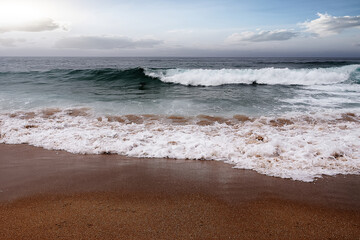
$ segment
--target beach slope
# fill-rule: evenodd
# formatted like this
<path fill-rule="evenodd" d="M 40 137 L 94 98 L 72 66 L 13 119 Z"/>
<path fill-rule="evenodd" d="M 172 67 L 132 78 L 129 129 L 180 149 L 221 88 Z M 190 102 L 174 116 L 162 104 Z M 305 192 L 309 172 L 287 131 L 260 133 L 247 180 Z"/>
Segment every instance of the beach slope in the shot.
<path fill-rule="evenodd" d="M 312 183 L 307 183 L 265 176 L 253 171 L 234 169 L 230 165 L 214 161 L 177 160 L 169 159 L 147 159 L 131 158 L 115 155 L 76 155 L 60 151 L 50 151 L 26 145 L 8 145 L 0 144 L 0 239 L 360 239 L 360 176 L 347 176 L 325 177 Z"/>

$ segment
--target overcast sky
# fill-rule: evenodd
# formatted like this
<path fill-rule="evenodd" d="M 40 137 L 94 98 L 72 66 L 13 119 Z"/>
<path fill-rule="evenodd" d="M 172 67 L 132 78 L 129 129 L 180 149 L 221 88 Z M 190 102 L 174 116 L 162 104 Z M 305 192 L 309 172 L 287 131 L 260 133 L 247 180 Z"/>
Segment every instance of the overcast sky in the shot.
<path fill-rule="evenodd" d="M 280 56 L 299 56 L 360 57 L 360 0 L 304 0 L 300 1 L 260 0 L 184 0 L 180 1 L 170 0 L 154 0 L 150 1 L 138 0 L 126 1 L 116 0 L 0 0 L 0 56 L 229 56 L 233 57 Z"/>

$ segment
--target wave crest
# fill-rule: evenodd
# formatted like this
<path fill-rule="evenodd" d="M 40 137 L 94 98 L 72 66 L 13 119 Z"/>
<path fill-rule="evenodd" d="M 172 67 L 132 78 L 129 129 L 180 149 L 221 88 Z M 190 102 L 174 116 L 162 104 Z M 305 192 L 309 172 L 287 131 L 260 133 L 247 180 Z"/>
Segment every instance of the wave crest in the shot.
<path fill-rule="evenodd" d="M 351 77 L 353 72 L 359 72 L 360 65 L 351 65 L 347 66 L 328 68 L 304 69 L 274 68 L 248 69 L 222 69 L 218 70 L 212 69 L 178 69 L 156 70 L 145 70 L 146 75 L 154 78 L 158 78 L 162 81 L 168 83 L 172 83 L 195 86 L 216 86 L 230 84 L 252 84 L 283 85 L 314 85 L 335 84 L 345 82 Z M 359 74 L 356 74 L 356 79 Z"/>

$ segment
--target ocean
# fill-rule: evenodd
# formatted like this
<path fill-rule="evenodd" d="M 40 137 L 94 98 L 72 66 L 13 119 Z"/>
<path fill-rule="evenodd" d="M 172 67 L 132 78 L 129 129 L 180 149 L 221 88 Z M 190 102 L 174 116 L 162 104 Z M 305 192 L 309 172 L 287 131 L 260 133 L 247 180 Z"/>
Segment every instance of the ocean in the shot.
<path fill-rule="evenodd" d="M 39 57 L 0 57 L 0 143 L 11 144 L 28 144 L 54 150 L 63 150 L 77 154 L 117 154 L 135 157 L 213 160 L 223 161 L 240 169 L 250 169 L 266 175 L 310 182 L 324 175 L 351 174 L 360 174 L 360 59 L 320 58 L 99 58 Z"/>

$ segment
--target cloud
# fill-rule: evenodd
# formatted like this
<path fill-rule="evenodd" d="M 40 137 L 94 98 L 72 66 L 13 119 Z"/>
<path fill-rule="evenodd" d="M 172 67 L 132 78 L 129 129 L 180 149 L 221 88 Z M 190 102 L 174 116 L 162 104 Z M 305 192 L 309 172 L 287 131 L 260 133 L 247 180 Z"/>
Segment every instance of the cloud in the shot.
<path fill-rule="evenodd" d="M 314 20 L 305 22 L 300 24 L 301 25 L 306 28 L 306 31 L 312 33 L 317 36 L 322 37 L 333 35 L 342 32 L 344 29 L 356 27 L 360 26 L 360 16 L 350 16 L 336 17 L 326 14 L 317 13 L 318 17 L 318 18 Z"/>
<path fill-rule="evenodd" d="M 16 45 L 15 44 L 19 42 L 23 42 L 27 41 L 25 39 L 21 39 L 7 38 L 0 38 L 0 45 L 6 47 L 16 47 Z"/>
<path fill-rule="evenodd" d="M 78 37 L 71 37 L 62 39 L 56 42 L 55 46 L 59 48 L 63 48 L 86 49 L 122 49 L 145 48 L 151 48 L 157 45 L 162 43 L 162 41 L 151 39 L 146 39 L 134 40 L 130 38 L 124 37 L 116 37 L 94 36 L 80 36 Z"/>
<path fill-rule="evenodd" d="M 35 32 L 50 31 L 58 29 L 61 29 L 66 30 L 66 28 L 58 23 L 56 23 L 53 19 L 49 18 L 41 18 L 43 19 L 34 20 L 21 23 L 13 24 L 1 24 L 0 27 L 0 33 L 15 31 L 30 32 Z"/>
<path fill-rule="evenodd" d="M 273 31 L 261 31 L 253 32 L 249 31 L 240 33 L 235 33 L 229 36 L 226 41 L 230 43 L 237 43 L 246 41 L 249 42 L 254 42 L 275 41 L 281 41 L 288 40 L 298 35 L 298 33 L 288 30 L 275 30 Z"/>

